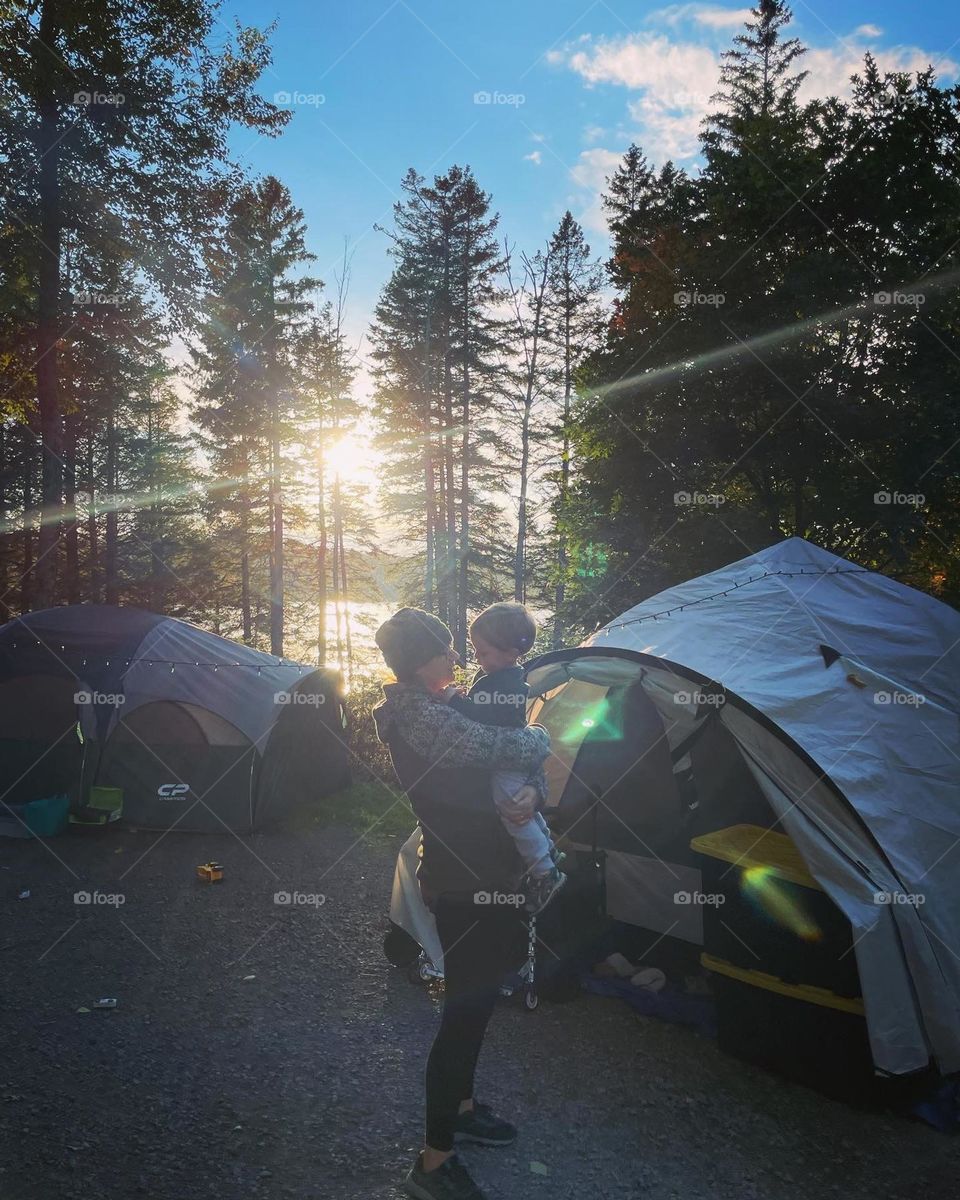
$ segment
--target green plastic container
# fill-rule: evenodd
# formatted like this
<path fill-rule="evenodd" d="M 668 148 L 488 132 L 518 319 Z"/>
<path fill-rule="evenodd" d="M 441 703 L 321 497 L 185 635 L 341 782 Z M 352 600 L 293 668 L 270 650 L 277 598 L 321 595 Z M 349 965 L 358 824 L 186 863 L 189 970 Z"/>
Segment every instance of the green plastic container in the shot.
<path fill-rule="evenodd" d="M 117 820 L 122 816 L 123 792 L 121 788 L 102 786 L 94 786 L 90 788 L 88 804 L 70 814 L 70 824 L 100 827 Z"/>

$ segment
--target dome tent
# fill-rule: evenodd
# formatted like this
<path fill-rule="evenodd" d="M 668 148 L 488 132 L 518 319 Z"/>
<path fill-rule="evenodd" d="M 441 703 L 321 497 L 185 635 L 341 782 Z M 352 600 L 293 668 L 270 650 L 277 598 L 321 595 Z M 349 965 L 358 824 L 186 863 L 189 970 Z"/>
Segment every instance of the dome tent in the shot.
<path fill-rule="evenodd" d="M 851 922 L 873 1056 L 877 1067 L 896 1075 L 924 1068 L 931 1056 L 944 1074 L 960 1069 L 960 733 L 960 613 L 924 594 L 843 560 L 801 539 L 790 539 L 714 572 L 671 588 L 635 606 L 594 634 L 579 648 L 543 654 L 527 667 L 531 693 L 542 697 L 530 714 L 549 728 L 554 739 L 551 802 L 559 804 L 557 827 L 588 844 L 592 829 L 608 853 L 610 915 L 665 932 L 669 920 L 691 941 L 698 940 L 699 913 L 672 905 L 673 893 L 697 888 L 689 838 L 730 823 L 779 824 L 795 843 L 811 874 Z M 923 903 L 877 903 L 878 894 L 922 897 Z"/>
<path fill-rule="evenodd" d="M 338 674 L 274 657 L 210 633 L 188 622 L 132 608 L 81 604 L 45 610 L 19 617 L 0 627 L 0 760 L 10 784 L 7 803 L 66 792 L 77 807 L 95 784 L 124 789 L 124 819 L 134 826 L 159 829 L 248 832 L 279 812 L 282 805 L 304 789 L 319 796 L 345 784 L 349 776 L 343 733 L 344 714 Z"/>

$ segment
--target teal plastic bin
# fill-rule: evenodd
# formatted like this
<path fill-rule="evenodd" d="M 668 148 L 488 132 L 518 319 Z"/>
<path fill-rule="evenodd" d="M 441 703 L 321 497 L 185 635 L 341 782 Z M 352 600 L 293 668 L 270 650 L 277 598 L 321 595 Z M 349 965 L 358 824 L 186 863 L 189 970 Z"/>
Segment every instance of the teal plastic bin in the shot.
<path fill-rule="evenodd" d="M 69 799 L 66 793 L 17 804 L 8 805 L 0 808 L 0 835 L 19 837 L 52 837 L 62 832 L 68 825 Z"/>

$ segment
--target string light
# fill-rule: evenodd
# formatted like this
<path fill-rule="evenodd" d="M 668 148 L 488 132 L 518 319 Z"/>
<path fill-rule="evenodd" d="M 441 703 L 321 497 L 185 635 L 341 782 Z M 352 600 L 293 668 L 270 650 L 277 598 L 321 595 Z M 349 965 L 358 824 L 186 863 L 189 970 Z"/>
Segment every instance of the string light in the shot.
<path fill-rule="evenodd" d="M 160 666 L 210 668 L 215 671 L 223 667 L 234 667 L 256 670 L 258 676 L 262 676 L 264 668 L 263 664 L 234 661 L 208 662 L 193 660 L 147 660 L 127 659 L 124 667 L 136 666 L 140 668 Z M 269 665 L 273 667 L 297 667 L 298 673 L 302 675 L 305 670 L 309 672 L 324 669 L 323 666 L 305 667 L 301 664 L 288 660 L 277 660 Z M 81 666 L 93 665 L 100 662 L 109 668 L 111 659 L 100 660 L 83 654 L 81 658 Z M 64 655 L 82 654 L 82 652 L 64 648 Z M 18 642 L 11 642 L 6 649 L 11 650 L 18 649 Z M 44 644 L 38 641 L 36 645 L 45 649 Z M 31 648 L 21 644 L 19 648 Z"/>
<path fill-rule="evenodd" d="M 757 576 L 751 576 L 742 583 L 735 583 L 731 588 L 687 602 L 678 608 L 663 610 L 625 621 L 619 621 L 603 626 L 598 625 L 596 629 L 604 632 L 651 620 L 656 621 L 660 618 L 705 602 L 728 596 L 730 591 L 744 588 L 749 584 L 775 576 L 789 577 L 840 574 L 873 574 L 869 570 L 858 568 L 843 569 L 834 567 L 823 571 L 806 571 L 803 567 L 798 571 L 786 571 L 766 572 Z"/>

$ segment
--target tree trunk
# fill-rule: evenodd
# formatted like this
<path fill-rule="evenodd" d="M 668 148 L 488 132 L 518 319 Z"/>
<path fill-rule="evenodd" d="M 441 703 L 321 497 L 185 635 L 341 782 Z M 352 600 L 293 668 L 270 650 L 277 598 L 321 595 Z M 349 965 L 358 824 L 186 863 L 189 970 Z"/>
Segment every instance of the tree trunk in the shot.
<path fill-rule="evenodd" d="M 525 603 L 526 557 L 528 472 L 529 473 L 530 416 L 529 389 L 524 407 L 521 434 L 520 487 L 518 511 L 518 527 L 514 561 L 514 600 L 519 603 Z"/>
<path fill-rule="evenodd" d="M 64 420 L 64 452 L 63 456 L 64 478 L 65 521 L 63 534 L 65 550 L 65 568 L 64 593 L 68 604 L 79 604 L 81 600 L 79 561 L 79 542 L 76 503 L 77 482 L 76 459 L 78 436 L 78 416 L 72 412 Z"/>
<path fill-rule="evenodd" d="M 443 618 L 453 629 L 455 644 L 457 640 L 457 606 L 455 565 L 454 560 L 457 544 L 456 513 L 456 499 L 454 486 L 453 435 L 454 422 L 450 370 L 448 361 L 445 366 L 444 423 L 443 448 L 445 520 L 444 554 L 441 579 L 443 584 L 444 608 Z"/>
<path fill-rule="evenodd" d="M 469 501 L 469 429 L 470 413 L 469 368 L 465 366 L 465 378 L 463 408 L 463 428 L 461 452 L 460 541 L 458 599 L 455 635 L 455 647 L 462 660 L 466 661 L 468 573 L 470 540 Z"/>
<path fill-rule="evenodd" d="M 317 560 L 318 580 L 318 635 L 317 640 L 318 662 L 321 666 L 325 663 L 327 652 L 327 570 L 328 538 L 325 505 L 325 479 L 323 459 L 323 418 L 321 410 L 318 427 L 318 474 L 317 509 L 319 533 L 319 540 Z"/>
<path fill-rule="evenodd" d="M 471 341 L 470 284 L 472 243 L 470 219 L 468 214 L 465 228 L 461 270 L 462 279 L 461 336 L 463 358 L 462 375 L 462 408 L 460 524 L 459 568 L 457 616 L 455 631 L 455 647 L 462 661 L 466 661 L 468 586 L 470 545 L 469 476 L 471 401 L 470 349 Z"/>
<path fill-rule="evenodd" d="M 348 685 L 352 684 L 353 672 L 351 624 L 348 594 L 348 574 L 343 535 L 343 525 L 341 520 L 339 524 L 338 537 L 338 552 L 340 567 L 340 587 L 343 600 L 343 606 L 345 622 L 345 643 Z"/>
<path fill-rule="evenodd" d="M 101 598 L 100 558 L 99 537 L 97 518 L 97 491 L 95 475 L 95 439 L 91 428 L 92 422 L 88 421 L 86 439 L 85 485 L 89 495 L 89 505 L 87 517 L 88 569 L 88 594 L 91 603 L 99 603 Z"/>
<path fill-rule="evenodd" d="M 284 629 L 284 543 L 279 377 L 275 332 L 276 312 L 273 293 L 274 279 L 269 280 L 271 325 L 270 331 L 264 342 L 267 356 L 270 404 L 270 457 L 269 498 L 271 535 L 270 580 L 271 603 L 270 608 L 270 630 L 271 654 L 283 657 Z"/>
<path fill-rule="evenodd" d="M 250 573 L 250 479 L 249 448 L 245 438 L 242 447 L 242 456 L 243 466 L 240 501 L 240 535 L 241 609 L 242 637 L 245 644 L 253 646 L 253 630 L 251 606 Z"/>
<path fill-rule="evenodd" d="M 793 535 L 802 539 L 806 536 L 804 491 L 806 461 L 805 457 L 803 412 L 799 406 L 796 410 L 796 441 L 794 445 L 792 455 L 794 471 L 793 476 Z"/>
<path fill-rule="evenodd" d="M 106 437 L 106 481 L 108 496 L 106 519 L 104 558 L 105 590 L 105 604 L 112 605 L 119 605 L 118 548 L 118 514 L 117 510 L 118 494 L 116 407 L 115 399 L 111 396 L 108 407 Z"/>
<path fill-rule="evenodd" d="M 157 468 L 157 444 L 160 439 L 160 431 L 157 427 L 152 407 L 148 412 L 148 461 L 150 465 L 150 476 L 147 482 L 151 495 L 151 504 L 149 510 L 149 543 L 150 550 L 149 607 L 152 612 L 163 613 L 166 605 L 163 555 L 162 500 L 160 473 Z"/>
<path fill-rule="evenodd" d="M 524 258 L 525 279 L 529 279 L 534 299 L 532 323 L 529 339 L 529 353 L 527 357 L 521 430 L 520 488 L 518 514 L 518 529 L 514 560 L 514 599 L 521 604 L 526 602 L 526 545 L 528 522 L 528 501 L 530 458 L 530 432 L 532 408 L 537 392 L 537 376 L 546 282 L 550 264 L 549 252 L 543 259 L 539 279 L 535 269 L 534 261 Z M 521 301 L 514 292 L 517 317 L 523 338 L 524 351 L 528 344 Z"/>
<path fill-rule="evenodd" d="M 561 522 L 563 509 L 567 502 L 570 476 L 570 419 L 572 392 L 571 311 L 571 293 L 569 271 L 564 278 L 564 397 L 562 439 L 561 477 L 559 504 Z M 555 593 L 555 609 L 553 633 L 553 649 L 562 648 L 564 639 L 563 610 L 565 599 L 566 574 L 568 566 L 567 539 L 561 523 L 557 539 L 557 583 Z"/>
<path fill-rule="evenodd" d="M 430 400 L 428 395 L 425 405 L 425 415 L 421 426 L 424 458 L 424 475 L 426 514 L 426 547 L 424 585 L 424 600 L 426 611 L 433 613 L 435 606 L 435 564 L 436 542 L 436 502 L 432 437 L 430 426 Z"/>
<path fill-rule="evenodd" d="M 0 623 L 6 623 L 13 614 L 8 601 L 9 581 L 9 557 L 11 535 L 7 527 L 9 516 L 9 508 L 7 487 L 9 476 L 7 465 L 9 461 L 7 439 L 7 426 L 0 420 Z"/>
<path fill-rule="evenodd" d="M 24 447 L 25 453 L 23 489 L 23 506 L 24 516 L 21 537 L 21 565 L 19 606 L 21 615 L 28 612 L 33 608 L 35 581 L 33 571 L 33 548 L 34 542 L 32 525 L 33 519 L 32 509 L 34 498 L 34 462 L 30 445 Z"/>
<path fill-rule="evenodd" d="M 34 48 L 39 126 L 37 142 L 39 215 L 37 353 L 36 374 L 41 440 L 41 515 L 35 572 L 35 603 L 41 608 L 52 606 L 56 600 L 57 555 L 62 502 L 62 423 L 60 397 L 58 351 L 60 317 L 61 223 L 59 109 L 54 83 L 59 29 L 56 0 L 43 0 Z"/>

